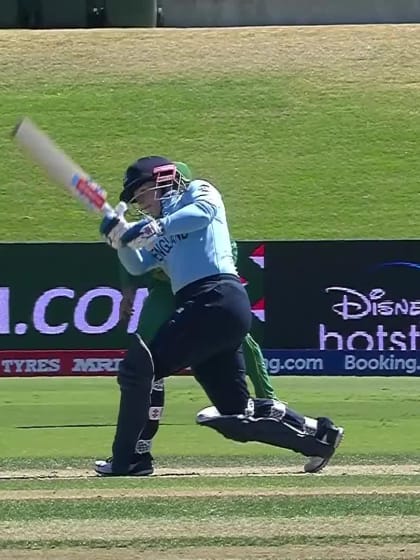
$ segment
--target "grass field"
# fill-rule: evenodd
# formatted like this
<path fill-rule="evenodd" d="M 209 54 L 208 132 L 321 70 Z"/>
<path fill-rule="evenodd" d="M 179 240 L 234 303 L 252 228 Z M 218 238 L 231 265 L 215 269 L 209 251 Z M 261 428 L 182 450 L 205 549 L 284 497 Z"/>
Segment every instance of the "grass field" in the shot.
<path fill-rule="evenodd" d="M 332 415 L 346 426 L 346 437 L 332 465 L 322 475 L 302 475 L 302 459 L 293 453 L 258 444 L 234 444 L 194 424 L 194 415 L 207 401 L 193 379 L 182 377 L 168 379 L 166 413 L 154 447 L 157 463 L 156 477 L 144 479 L 97 479 L 91 470 L 93 459 L 107 456 L 113 435 L 118 395 L 115 379 L 1 379 L 0 438 L 0 558 L 36 558 L 37 549 L 47 558 L 119 558 L 206 559 L 259 557 L 271 560 L 280 557 L 293 559 L 328 558 L 418 558 L 420 553 L 420 444 L 414 436 L 420 430 L 416 379 L 402 378 L 275 378 L 277 392 L 293 401 L 293 405 L 311 415 L 319 411 Z"/>
<path fill-rule="evenodd" d="M 97 222 L 21 157 L 8 136 L 19 116 L 29 114 L 116 197 L 126 165 L 139 156 L 154 152 L 190 162 L 196 173 L 214 180 L 224 194 L 234 237 L 241 239 L 418 238 L 419 117 L 420 27 L 414 25 L 210 30 L 0 31 L 0 203 L 3 241 L 64 240 L 97 240 Z M 235 445 L 194 424 L 194 413 L 207 402 L 191 380 L 184 378 L 169 380 L 167 412 L 156 442 L 157 476 L 146 479 L 100 479 L 92 476 L 91 460 L 108 455 L 114 428 L 118 393 L 115 379 L 0 379 L 0 559 L 141 560 L 331 559 L 378 560 L 420 558 L 420 464 L 418 379 L 284 378 L 275 380 L 277 392 L 307 414 L 329 413 L 346 427 L 346 437 L 332 465 L 320 476 L 302 475 L 298 456 L 260 445 Z"/>
<path fill-rule="evenodd" d="M 373 238 L 414 237 L 418 236 L 419 118 L 420 27 L 393 25 L 212 30 L 42 31 L 2 31 L 0 35 L 1 84 L 0 147 L 2 155 L 0 167 L 2 204 L 8 208 L 2 227 L 4 240 L 97 240 L 96 222 L 57 188 L 46 184 L 39 172 L 23 160 L 8 136 L 19 115 L 30 114 L 84 167 L 117 196 L 126 166 L 138 156 L 155 152 L 189 162 L 197 174 L 214 180 L 225 196 L 233 234 L 236 238 Z M 16 192 L 24 192 L 26 205 L 16 206 Z"/>

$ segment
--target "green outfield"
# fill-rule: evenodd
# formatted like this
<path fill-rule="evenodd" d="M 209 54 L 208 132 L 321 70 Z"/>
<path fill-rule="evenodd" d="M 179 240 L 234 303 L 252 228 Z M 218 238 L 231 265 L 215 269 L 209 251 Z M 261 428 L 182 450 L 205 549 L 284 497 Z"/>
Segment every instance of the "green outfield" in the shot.
<path fill-rule="evenodd" d="M 215 181 L 224 195 L 234 238 L 241 239 L 417 238 L 420 116 L 420 25 L 153 30 L 0 31 L 0 200 L 2 241 L 97 240 L 97 221 L 25 160 L 12 143 L 9 135 L 19 116 L 29 115 L 47 131 L 109 191 L 111 200 L 116 200 L 126 165 L 139 156 L 154 153 L 189 162 L 197 174 Z M 118 403 L 118 388 L 114 378 L 0 379 L 0 559 L 5 560 L 164 560 L 323 559 L 386 560 L 420 558 L 420 464 L 418 379 L 412 378 L 308 378 L 286 377 L 273 380 L 279 395 L 307 414 L 327 414 L 346 427 L 345 439 L 330 467 L 322 475 L 301 475 L 302 461 L 295 454 L 256 444 L 234 444 L 194 424 L 194 414 L 208 402 L 191 378 L 169 379 L 165 417 L 155 445 L 156 476 L 145 479 L 93 477 L 92 460 L 109 455 Z"/>
<path fill-rule="evenodd" d="M 118 405 L 118 386 L 113 378 L 2 379 L 0 402 L 0 454 L 3 468 L 12 469 L 24 465 L 28 468 L 46 465 L 50 467 L 67 465 L 80 468 L 90 468 L 93 459 L 109 456 Z M 420 442 L 412 435 L 420 430 L 418 395 L 419 380 L 414 378 L 274 377 L 273 382 L 277 393 L 293 406 L 309 415 L 327 414 L 346 426 L 346 436 L 337 458 L 338 464 L 376 462 L 382 463 L 415 462 L 420 458 Z M 167 380 L 167 402 L 163 426 L 157 437 L 155 452 L 162 467 L 186 464 L 190 466 L 233 466 L 238 460 L 251 466 L 262 464 L 273 466 L 303 463 L 292 453 L 257 444 L 247 445 L 235 444 L 220 437 L 217 433 L 195 425 L 195 413 L 209 403 L 196 381 L 189 377 L 176 377 Z"/>
<path fill-rule="evenodd" d="M 235 444 L 194 423 L 195 413 L 208 402 L 192 377 L 177 377 L 167 380 L 167 409 L 154 447 L 157 469 L 153 478 L 95 478 L 92 468 L 93 459 L 108 456 L 114 429 L 118 399 L 115 378 L 1 379 L 0 418 L 0 547 L 2 558 L 30 558 L 40 548 L 47 558 L 81 559 L 87 553 L 93 560 L 113 551 L 114 557 L 180 559 L 190 558 L 221 559 L 230 554 L 229 558 L 250 558 L 257 554 L 275 560 L 280 549 L 285 558 L 339 558 L 344 552 L 348 558 L 416 558 L 420 547 L 420 445 L 415 435 L 420 430 L 416 378 L 274 378 L 275 389 L 294 406 L 310 414 L 327 413 L 346 426 L 346 437 L 332 465 L 321 475 L 303 475 L 301 458 L 291 452 L 257 444 Z"/>
<path fill-rule="evenodd" d="M 115 378 L 61 379 L 1 379 L 0 448 L 3 468 L 13 469 L 24 463 L 27 468 L 48 464 L 52 468 L 55 464 L 90 468 L 92 459 L 107 456 L 113 435 L 118 403 L 118 388 Z M 420 456 L 420 442 L 412 436 L 420 427 L 418 396 L 418 380 L 407 378 L 355 378 L 278 377 L 272 379 L 279 395 L 298 409 L 310 415 L 328 414 L 346 426 L 346 436 L 337 459 L 341 464 L 364 462 L 397 463 L 399 455 L 405 462 L 415 462 Z M 191 466 L 219 465 L 235 465 L 239 459 L 255 466 L 262 459 L 266 465 L 277 466 L 286 463 L 298 464 L 295 454 L 262 445 L 238 445 L 223 439 L 217 433 L 195 425 L 195 413 L 208 404 L 206 397 L 196 382 L 190 377 L 175 377 L 167 381 L 167 404 L 163 426 L 157 437 L 155 452 L 164 467 L 187 463 Z"/>
<path fill-rule="evenodd" d="M 158 153 L 189 162 L 197 174 L 213 179 L 224 194 L 235 239 L 257 238 L 371 238 L 416 237 L 418 233 L 417 199 L 420 168 L 418 149 L 420 92 L 417 79 L 420 72 L 420 29 L 416 26 L 314 27 L 203 30 L 19 31 L 0 32 L 1 83 L 0 88 L 0 168 L 3 217 L 2 238 L 9 241 L 98 239 L 96 222 L 57 188 L 46 184 L 40 172 L 25 162 L 8 137 L 19 115 L 28 114 L 49 131 L 68 152 L 116 197 L 123 174 L 129 162 L 144 154 Z M 25 198 L 25 205 L 16 204 L 17 191 Z"/>

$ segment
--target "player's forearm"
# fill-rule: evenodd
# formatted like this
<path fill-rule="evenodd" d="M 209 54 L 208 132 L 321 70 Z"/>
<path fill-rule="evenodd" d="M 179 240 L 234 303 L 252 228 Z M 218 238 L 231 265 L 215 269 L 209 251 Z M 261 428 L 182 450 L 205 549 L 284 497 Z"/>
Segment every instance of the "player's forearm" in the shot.
<path fill-rule="evenodd" d="M 206 227 L 214 218 L 216 214 L 216 207 L 204 200 L 202 201 L 197 201 L 182 208 L 170 215 L 166 216 L 160 220 L 163 230 L 164 235 L 174 235 L 192 232 Z"/>

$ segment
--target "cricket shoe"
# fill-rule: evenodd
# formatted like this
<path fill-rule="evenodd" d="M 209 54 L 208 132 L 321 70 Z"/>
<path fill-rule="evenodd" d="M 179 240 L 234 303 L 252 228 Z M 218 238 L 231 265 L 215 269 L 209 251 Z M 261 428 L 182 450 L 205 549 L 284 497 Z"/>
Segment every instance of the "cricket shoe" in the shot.
<path fill-rule="evenodd" d="M 127 473 L 123 474 L 114 473 L 112 469 L 112 457 L 105 460 L 99 460 L 95 461 L 95 470 L 98 475 L 103 476 L 147 476 L 152 475 L 154 471 L 153 462 L 153 456 L 149 453 L 144 453 L 142 454 L 134 454 Z"/>
<path fill-rule="evenodd" d="M 329 418 L 321 417 L 317 419 L 318 421 L 318 429 L 316 437 L 325 443 L 329 444 L 330 448 L 330 451 L 327 457 L 320 457 L 316 456 L 310 457 L 308 461 L 304 466 L 304 471 L 307 473 L 318 473 L 326 467 L 330 461 L 341 442 L 344 436 L 344 428 L 335 426 Z"/>

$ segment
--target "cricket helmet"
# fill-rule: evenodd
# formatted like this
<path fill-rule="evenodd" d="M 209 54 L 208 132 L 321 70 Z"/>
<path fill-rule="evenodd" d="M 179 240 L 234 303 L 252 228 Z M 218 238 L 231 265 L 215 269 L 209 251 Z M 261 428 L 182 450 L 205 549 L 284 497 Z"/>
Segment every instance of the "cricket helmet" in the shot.
<path fill-rule="evenodd" d="M 120 194 L 120 201 L 129 203 L 133 200 L 135 191 L 144 184 L 151 181 L 154 185 L 149 188 L 157 191 L 157 198 L 161 198 L 169 192 L 184 190 L 192 178 L 186 176 L 185 169 L 178 169 L 177 164 L 161 156 L 147 156 L 137 160 L 129 166 L 125 174 L 123 182 L 123 189 Z M 191 172 L 186 164 L 181 164 L 184 165 L 189 173 Z"/>
<path fill-rule="evenodd" d="M 188 164 L 185 163 L 185 162 L 177 161 L 173 163 L 175 164 L 178 171 L 187 183 L 193 180 L 193 175 L 191 169 Z"/>

